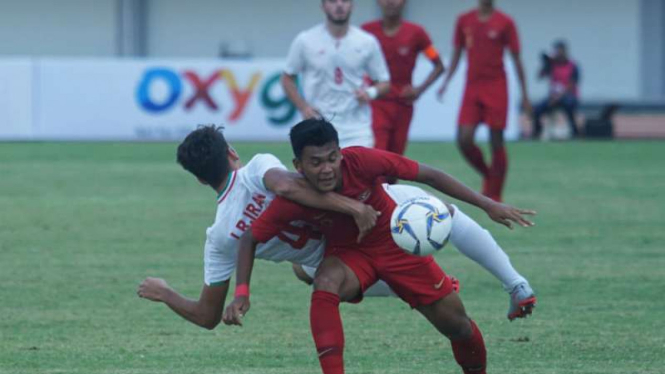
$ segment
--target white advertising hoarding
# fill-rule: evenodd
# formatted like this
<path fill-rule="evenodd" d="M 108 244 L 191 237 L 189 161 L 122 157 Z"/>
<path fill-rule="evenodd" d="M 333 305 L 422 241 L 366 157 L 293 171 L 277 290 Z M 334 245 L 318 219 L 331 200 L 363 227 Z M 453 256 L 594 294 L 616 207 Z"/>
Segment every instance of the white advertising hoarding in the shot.
<path fill-rule="evenodd" d="M 31 139 L 34 134 L 33 109 L 35 109 L 33 98 L 33 65 L 31 60 L 27 59 L 5 59 L 0 61 L 0 139 L 22 140 Z"/>
<path fill-rule="evenodd" d="M 199 124 L 219 124 L 225 126 L 228 139 L 232 141 L 286 141 L 289 128 L 300 119 L 299 114 L 283 93 L 279 80 L 283 64 L 283 59 L 267 59 L 247 61 L 207 60 L 192 60 L 45 59 L 34 61 L 21 68 L 21 74 L 13 71 L 19 68 L 0 66 L 0 82 L 10 82 L 3 87 L 11 87 L 12 92 L 0 91 L 4 106 L 11 106 L 10 111 L 5 111 L 3 122 L 11 123 L 0 128 L 0 136 L 6 139 L 73 140 L 179 140 Z M 440 80 L 417 102 L 410 139 L 430 141 L 452 140 L 455 136 L 458 110 L 463 91 L 465 69 L 463 65 L 450 85 L 443 102 L 437 101 L 435 93 Z M 510 96 L 509 126 L 506 135 L 509 140 L 517 137 L 517 119 L 514 75 L 509 72 Z M 422 81 L 431 69 L 429 63 L 425 60 L 419 62 L 415 76 L 416 83 Z"/>

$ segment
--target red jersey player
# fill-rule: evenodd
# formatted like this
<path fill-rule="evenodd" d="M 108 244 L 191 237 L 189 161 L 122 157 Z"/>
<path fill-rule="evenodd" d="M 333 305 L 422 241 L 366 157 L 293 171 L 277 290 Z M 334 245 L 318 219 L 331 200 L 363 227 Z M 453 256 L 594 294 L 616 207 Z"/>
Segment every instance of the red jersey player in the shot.
<path fill-rule="evenodd" d="M 463 50 L 467 50 L 468 60 L 468 67 L 466 87 L 458 120 L 459 130 L 457 138 L 460 150 L 469 163 L 483 176 L 483 194 L 500 202 L 507 169 L 507 156 L 504 144 L 503 133 L 506 123 L 508 100 L 506 75 L 504 69 L 503 59 L 504 49 L 508 48 L 513 59 L 520 84 L 524 110 L 530 112 L 530 104 L 528 98 L 524 73 L 520 57 L 520 46 L 516 26 L 510 17 L 494 8 L 492 0 L 479 0 L 479 8 L 463 14 L 458 18 L 454 35 L 454 51 L 450 70 L 438 94 L 441 99 L 451 78 L 456 70 Z M 486 123 L 490 129 L 492 161 L 489 166 L 485 163 L 482 151 L 474 143 L 475 130 L 480 123 Z"/>
<path fill-rule="evenodd" d="M 391 78 L 389 93 L 384 97 L 372 101 L 372 123 L 375 139 L 375 148 L 385 150 L 399 154 L 404 153 L 413 112 L 413 104 L 420 96 L 444 71 L 444 66 L 426 31 L 419 25 L 401 20 L 406 0 L 377 0 L 383 14 L 383 19 L 364 24 L 362 28 L 373 35 L 378 39 L 387 62 Z M 417 57 L 421 52 L 433 63 L 433 68 L 429 75 L 423 83 L 416 87 L 412 86 L 412 75 Z"/>
<path fill-rule="evenodd" d="M 393 153 L 360 147 L 352 147 L 340 150 L 336 131 L 330 123 L 319 119 L 309 119 L 298 124 L 291 131 L 291 141 L 295 156 L 294 164 L 307 181 L 318 191 L 335 191 L 342 195 L 357 199 L 384 213 L 378 218 L 376 227 L 358 243 L 357 230 L 352 221 L 336 213 L 305 207 L 277 197 L 240 240 L 238 255 L 236 297 L 223 316 L 226 324 L 240 324 L 240 317 L 249 310 L 249 284 L 256 245 L 276 237 L 291 236 L 293 240 L 308 240 L 301 235 L 296 238 L 290 227 L 297 222 L 318 227 L 326 238 L 325 258 L 316 273 L 310 315 L 312 332 L 324 374 L 344 373 L 343 354 L 344 337 L 339 309 L 339 301 L 359 301 L 364 290 L 380 279 L 386 282 L 398 296 L 425 316 L 439 331 L 450 339 L 455 357 L 465 373 L 485 373 L 485 349 L 482 336 L 475 323 L 468 318 L 459 296 L 452 291 L 451 281 L 431 257 L 421 257 L 408 254 L 395 244 L 390 235 L 390 213 L 395 207 L 394 201 L 388 196 L 381 183 L 385 177 L 394 177 L 421 182 L 449 195 L 484 209 L 492 219 L 506 225 L 510 219 L 526 227 L 532 224 L 520 215 L 533 213 L 495 202 L 472 191 L 452 177 L 440 171 Z"/>

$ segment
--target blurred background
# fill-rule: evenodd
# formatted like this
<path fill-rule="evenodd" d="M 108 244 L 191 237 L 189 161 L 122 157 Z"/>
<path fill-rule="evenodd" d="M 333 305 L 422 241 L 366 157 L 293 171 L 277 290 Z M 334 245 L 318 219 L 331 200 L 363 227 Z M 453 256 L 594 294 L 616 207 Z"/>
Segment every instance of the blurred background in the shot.
<path fill-rule="evenodd" d="M 0 21 L 0 139 L 127 139 L 177 140 L 197 123 L 219 123 L 228 125 L 231 140 L 280 140 L 297 116 L 284 100 L 280 85 L 269 80 L 279 73 L 291 40 L 301 31 L 324 20 L 317 0 L 190 1 L 158 0 L 32 0 L 18 1 L 1 0 Z M 511 0 L 495 4 L 515 19 L 521 36 L 522 57 L 528 74 L 530 100 L 535 104 L 547 95 L 548 79 L 536 79 L 542 66 L 541 53 L 551 53 L 554 40 L 566 40 L 571 58 L 579 65 L 581 72 L 578 126 L 584 128 L 588 119 L 598 119 L 609 104 L 618 104 L 619 111 L 612 118 L 613 128 L 600 131 L 605 136 L 640 138 L 665 136 L 665 0 L 590 0 L 581 1 Z M 451 55 L 454 23 L 458 14 L 477 5 L 475 1 L 417 0 L 408 3 L 405 18 L 424 25 L 444 58 Z M 446 103 L 435 103 L 431 91 L 417 108 L 412 134 L 412 140 L 451 140 L 453 136 L 464 74 L 457 74 L 457 88 Z M 191 81 L 181 73 L 192 69 L 200 81 L 225 68 L 232 73 L 207 86 L 216 108 L 200 101 L 182 110 L 193 91 Z M 508 139 L 516 139 L 530 135 L 529 118 L 519 118 L 517 91 L 512 83 Z M 356 1 L 351 23 L 358 25 L 381 16 L 375 1 L 364 0 Z M 562 115 L 549 117 L 544 136 L 566 138 L 566 126 Z M 239 89 L 246 89 L 251 94 L 245 108 L 236 108 L 229 85 L 234 79 Z M 140 100 L 142 84 L 149 102 L 163 109 L 150 111 Z M 161 74 L 145 79 L 150 70 L 163 67 L 169 72 Z M 512 64 L 507 62 L 507 72 L 514 79 Z M 172 71 L 179 82 L 168 81 Z"/>

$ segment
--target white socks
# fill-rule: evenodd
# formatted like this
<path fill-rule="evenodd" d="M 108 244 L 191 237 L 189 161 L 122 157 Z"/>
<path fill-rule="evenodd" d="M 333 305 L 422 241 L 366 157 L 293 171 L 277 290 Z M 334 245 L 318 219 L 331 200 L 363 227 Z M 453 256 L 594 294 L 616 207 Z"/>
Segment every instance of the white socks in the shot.
<path fill-rule="evenodd" d="M 519 274 L 513 267 L 508 256 L 502 249 L 487 230 L 482 228 L 479 224 L 465 214 L 456 206 L 454 206 L 455 212 L 453 216 L 452 229 L 450 240 L 457 249 L 463 254 L 479 264 L 501 281 L 505 290 L 509 293 L 515 285 L 522 283 L 526 283 L 526 279 Z"/>

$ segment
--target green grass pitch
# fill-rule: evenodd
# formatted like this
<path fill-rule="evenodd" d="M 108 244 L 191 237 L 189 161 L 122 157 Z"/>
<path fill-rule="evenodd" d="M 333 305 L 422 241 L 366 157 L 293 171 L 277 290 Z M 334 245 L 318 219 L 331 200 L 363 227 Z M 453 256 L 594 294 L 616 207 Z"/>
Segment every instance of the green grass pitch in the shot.
<path fill-rule="evenodd" d="M 173 373 L 183 374 L 264 373 L 318 373 L 319 368 L 309 330 L 308 314 L 310 289 L 294 279 L 288 265 L 258 261 L 253 284 L 252 308 L 242 329 L 222 326 L 211 332 L 187 323 L 164 306 L 139 299 L 134 292 L 144 276 L 164 277 L 174 289 L 196 298 L 202 284 L 202 251 L 206 228 L 214 220 L 215 192 L 199 184 L 175 163 L 175 144 L 0 143 L 0 373 L 69 373 L 86 374 Z M 537 227 L 510 231 L 489 221 L 482 212 L 466 205 L 460 207 L 491 230 L 513 261 L 538 292 L 539 303 L 532 318 L 509 323 L 505 316 L 508 298 L 494 278 L 450 247 L 437 255 L 437 262 L 462 281 L 462 296 L 469 314 L 479 323 L 487 342 L 489 373 L 612 373 L 665 373 L 665 171 L 663 142 L 510 143 L 510 171 L 505 198 L 510 204 L 538 210 Z M 380 298 L 341 307 L 346 333 L 347 373 L 459 373 L 448 344 L 421 316 L 396 299 Z M 446 170 L 476 189 L 481 181 L 460 158 L 453 144 L 412 144 L 407 155 Z M 235 146 L 246 161 L 256 152 L 273 152 L 290 165 L 290 149 L 284 144 L 239 144 Z"/>

